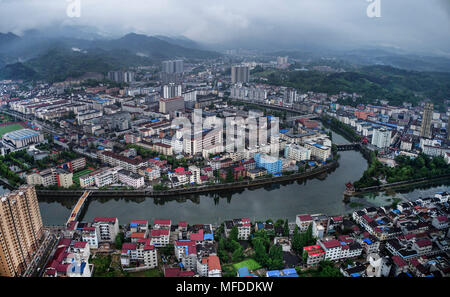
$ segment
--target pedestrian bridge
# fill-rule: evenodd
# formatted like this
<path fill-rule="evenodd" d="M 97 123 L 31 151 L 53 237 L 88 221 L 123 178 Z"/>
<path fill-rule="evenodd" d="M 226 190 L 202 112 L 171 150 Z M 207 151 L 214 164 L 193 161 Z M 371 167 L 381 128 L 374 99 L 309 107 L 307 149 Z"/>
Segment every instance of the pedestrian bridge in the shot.
<path fill-rule="evenodd" d="M 66 224 L 67 227 L 72 221 L 76 221 L 78 219 L 79 215 L 84 207 L 86 201 L 91 192 L 89 191 L 85 191 L 79 199 L 72 211 L 70 216 Z"/>

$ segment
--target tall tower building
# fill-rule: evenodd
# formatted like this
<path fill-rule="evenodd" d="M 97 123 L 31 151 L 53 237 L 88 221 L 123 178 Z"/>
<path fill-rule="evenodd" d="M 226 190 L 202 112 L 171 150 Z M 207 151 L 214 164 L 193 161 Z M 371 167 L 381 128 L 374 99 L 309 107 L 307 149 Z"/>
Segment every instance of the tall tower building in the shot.
<path fill-rule="evenodd" d="M 43 235 L 43 225 L 35 189 L 34 186 L 22 186 L 17 190 L 0 196 L 0 276 L 15 277 L 21 276 L 28 266 L 33 258 L 35 252 L 38 250 L 40 241 Z"/>
<path fill-rule="evenodd" d="M 162 72 L 170 74 L 177 73 L 183 73 L 184 71 L 184 64 L 183 60 L 170 60 L 166 61 L 163 61 L 162 64 Z"/>
<path fill-rule="evenodd" d="M 162 70 L 160 74 L 161 81 L 166 84 L 167 83 L 179 83 L 181 82 L 183 78 L 184 68 L 184 64 L 183 60 L 168 60 L 162 62 Z"/>
<path fill-rule="evenodd" d="M 245 83 L 249 82 L 250 76 L 249 66 L 232 66 L 231 71 L 231 81 L 233 84 L 240 83 Z"/>
<path fill-rule="evenodd" d="M 449 115 L 447 127 L 447 132 L 448 136 L 447 137 L 450 142 L 450 117 Z"/>
<path fill-rule="evenodd" d="M 163 98 L 169 98 L 178 97 L 182 96 L 182 87 L 183 86 L 172 83 L 163 86 Z"/>
<path fill-rule="evenodd" d="M 427 138 L 431 138 L 432 135 L 431 126 L 433 115 L 433 103 L 426 103 L 423 114 L 422 119 L 421 131 L 420 136 L 423 137 Z"/>

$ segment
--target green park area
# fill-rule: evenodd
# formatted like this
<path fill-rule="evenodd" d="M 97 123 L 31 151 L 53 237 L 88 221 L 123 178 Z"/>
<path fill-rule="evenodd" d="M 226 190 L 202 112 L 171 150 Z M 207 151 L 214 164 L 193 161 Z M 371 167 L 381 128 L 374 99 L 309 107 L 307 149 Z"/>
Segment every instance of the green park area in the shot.
<path fill-rule="evenodd" d="M 0 127 L 0 137 L 1 137 L 5 134 L 9 132 L 15 131 L 17 130 L 24 129 L 24 127 L 22 125 L 18 124 L 11 124 L 6 126 Z"/>
<path fill-rule="evenodd" d="M 262 266 L 257 262 L 253 259 L 250 258 L 241 262 L 233 264 L 233 266 L 236 270 L 236 271 L 240 268 L 245 267 L 249 267 L 247 268 L 251 271 L 254 271 L 260 269 Z"/>

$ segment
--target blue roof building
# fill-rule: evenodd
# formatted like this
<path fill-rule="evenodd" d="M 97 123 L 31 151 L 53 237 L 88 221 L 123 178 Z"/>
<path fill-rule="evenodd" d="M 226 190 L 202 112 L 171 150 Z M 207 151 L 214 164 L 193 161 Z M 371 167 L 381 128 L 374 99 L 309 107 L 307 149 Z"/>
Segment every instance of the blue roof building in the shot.
<path fill-rule="evenodd" d="M 256 164 L 257 167 L 261 167 L 266 169 L 267 170 L 269 174 L 273 174 L 280 173 L 282 169 L 282 161 L 274 157 L 264 154 L 256 153 L 254 157 Z"/>

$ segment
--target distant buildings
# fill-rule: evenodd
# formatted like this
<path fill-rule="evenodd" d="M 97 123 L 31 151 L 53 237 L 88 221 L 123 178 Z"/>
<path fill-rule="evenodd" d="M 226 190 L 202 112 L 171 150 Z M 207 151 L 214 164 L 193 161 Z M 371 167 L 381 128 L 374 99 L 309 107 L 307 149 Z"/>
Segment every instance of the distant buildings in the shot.
<path fill-rule="evenodd" d="M 17 277 L 22 275 L 32 261 L 35 253 L 38 249 L 40 245 L 40 241 L 43 236 L 43 225 L 35 189 L 31 186 L 21 186 L 18 190 L 11 192 L 0 197 L 0 228 L 1 232 L 0 241 L 0 276 Z"/>
<path fill-rule="evenodd" d="M 184 71 L 184 64 L 183 60 L 168 60 L 162 62 L 162 72 L 170 74 L 177 73 L 183 73 Z"/>
<path fill-rule="evenodd" d="M 162 64 L 162 71 L 160 75 L 160 76 L 162 83 L 178 83 L 182 81 L 184 70 L 184 64 L 183 60 L 171 60 L 167 61 L 163 61 Z"/>
<path fill-rule="evenodd" d="M 231 80 L 232 84 L 241 83 L 248 83 L 250 78 L 250 71 L 248 66 L 232 66 L 231 71 Z"/>
<path fill-rule="evenodd" d="M 254 87 L 249 88 L 247 87 L 237 85 L 230 88 L 230 98 L 238 99 L 242 100 L 261 101 L 265 101 L 267 98 L 268 94 L 266 90 L 262 88 Z"/>
<path fill-rule="evenodd" d="M 130 71 L 110 71 L 107 76 L 109 80 L 111 80 L 120 83 L 130 83 L 135 81 L 135 73 Z"/>
<path fill-rule="evenodd" d="M 432 137 L 431 125 L 433 117 L 433 107 L 434 109 L 433 103 L 426 103 L 425 106 L 422 118 L 421 130 L 420 135 L 421 137 L 430 138 Z"/>
<path fill-rule="evenodd" d="M 162 97 L 166 99 L 171 98 L 178 97 L 182 96 L 182 87 L 183 86 L 172 83 L 165 85 L 163 87 Z"/>
<path fill-rule="evenodd" d="M 176 111 L 184 111 L 185 107 L 184 102 L 184 98 L 180 96 L 179 97 L 167 98 L 161 98 L 159 102 L 159 112 L 161 113 L 168 114 L 172 114 Z"/>
<path fill-rule="evenodd" d="M 284 57 L 279 56 L 278 58 L 277 56 L 277 68 L 284 69 L 282 68 L 287 68 L 289 65 L 288 60 L 288 56 L 284 56 Z"/>

